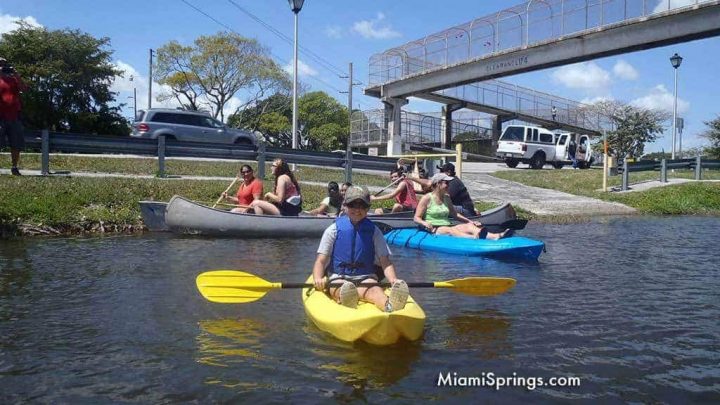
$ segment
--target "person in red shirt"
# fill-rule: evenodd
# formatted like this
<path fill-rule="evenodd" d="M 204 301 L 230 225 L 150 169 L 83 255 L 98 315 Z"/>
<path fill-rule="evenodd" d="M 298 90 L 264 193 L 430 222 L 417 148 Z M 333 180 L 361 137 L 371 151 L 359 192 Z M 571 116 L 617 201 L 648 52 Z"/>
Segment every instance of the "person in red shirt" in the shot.
<path fill-rule="evenodd" d="M 252 167 L 248 165 L 242 165 L 238 176 L 243 180 L 238 190 L 236 196 L 230 196 L 226 193 L 223 193 L 223 197 L 228 200 L 238 204 L 238 208 L 233 208 L 230 212 L 235 212 L 246 213 L 250 211 L 250 206 L 253 201 L 261 199 L 263 188 L 262 180 L 255 177 Z"/>
<path fill-rule="evenodd" d="M 10 148 L 12 165 L 11 172 L 14 175 L 20 175 L 18 167 L 20 155 L 20 151 L 24 146 L 24 131 L 20 119 L 21 104 L 20 99 L 20 94 L 26 87 L 13 67 L 9 65 L 6 59 L 0 57 L 0 147 L 4 146 L 6 141 Z"/>
<path fill-rule="evenodd" d="M 397 168 L 391 171 L 390 176 L 392 184 L 398 184 L 393 192 L 377 196 L 371 195 L 371 201 L 394 199 L 395 203 L 392 208 L 391 212 L 414 211 L 417 206 L 418 201 L 411 181 L 405 178 L 403 174 L 403 169 Z M 383 209 L 378 207 L 375 211 L 376 214 L 383 214 Z"/>

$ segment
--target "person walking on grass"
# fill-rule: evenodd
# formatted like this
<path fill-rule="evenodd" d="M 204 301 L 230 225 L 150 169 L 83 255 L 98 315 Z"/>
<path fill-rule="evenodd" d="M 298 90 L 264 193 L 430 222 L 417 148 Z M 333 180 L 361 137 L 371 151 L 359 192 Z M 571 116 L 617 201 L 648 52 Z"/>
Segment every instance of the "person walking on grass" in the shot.
<path fill-rule="evenodd" d="M 27 88 L 14 68 L 10 65 L 6 59 L 0 57 L 0 147 L 4 147 L 6 142 L 10 149 L 12 166 L 11 171 L 12 175 L 18 176 L 21 175 L 18 167 L 20 159 L 20 151 L 24 146 L 24 131 L 20 120 L 21 106 L 20 94 Z"/>

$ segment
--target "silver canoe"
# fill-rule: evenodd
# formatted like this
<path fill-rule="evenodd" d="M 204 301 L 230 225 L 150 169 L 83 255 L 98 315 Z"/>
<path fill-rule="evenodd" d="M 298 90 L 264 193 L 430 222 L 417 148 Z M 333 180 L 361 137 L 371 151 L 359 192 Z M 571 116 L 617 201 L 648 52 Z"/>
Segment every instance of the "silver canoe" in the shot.
<path fill-rule="evenodd" d="M 166 202 L 150 201 L 139 201 L 142 218 L 145 225 L 150 231 L 170 231 L 165 221 L 165 212 L 168 204 Z"/>
<path fill-rule="evenodd" d="M 174 196 L 167 205 L 165 216 L 165 221 L 170 230 L 178 233 L 223 236 L 254 237 L 320 237 L 325 230 L 336 218 L 309 216 L 289 217 L 235 213 L 216 209 L 201 205 L 179 196 Z M 480 217 L 475 217 L 482 222 L 497 224 L 515 218 L 515 212 L 509 204 L 504 205 L 482 213 Z M 416 226 L 411 215 L 407 213 L 399 214 L 371 215 L 370 219 L 396 228 Z"/>

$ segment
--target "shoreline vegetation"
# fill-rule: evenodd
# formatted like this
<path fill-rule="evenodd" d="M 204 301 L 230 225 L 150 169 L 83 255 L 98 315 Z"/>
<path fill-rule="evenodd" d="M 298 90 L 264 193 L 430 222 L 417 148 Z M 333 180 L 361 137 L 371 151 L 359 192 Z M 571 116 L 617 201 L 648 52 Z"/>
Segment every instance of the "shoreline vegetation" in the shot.
<path fill-rule="evenodd" d="M 144 231 L 138 200 L 168 201 L 175 193 L 211 206 L 228 184 L 227 180 L 214 180 L 59 176 L 47 177 L 23 176 L 0 176 L 0 238 L 40 235 L 67 235 L 121 233 L 138 233 Z M 688 183 L 631 193 L 604 193 L 597 190 L 601 187 L 602 175 L 600 170 L 546 170 L 540 171 L 497 171 L 497 177 L 533 186 L 553 189 L 584 196 L 622 203 L 635 208 L 642 214 L 667 215 L 720 215 L 720 183 Z M 67 156 L 58 155 L 51 158 L 51 170 L 142 175 L 155 175 L 156 159 Z M 240 162 L 227 162 L 168 160 L 167 165 L 169 175 L 219 176 L 231 177 L 236 174 Z M 298 180 L 324 183 L 343 180 L 343 171 L 335 169 L 299 166 Z M 326 187 L 318 185 L 303 184 L 304 209 L 315 208 L 326 195 Z M 587 221 L 591 218 L 577 216 L 557 217 L 540 217 L 518 208 L 519 216 L 549 223 L 573 223 Z M 389 180 L 385 174 L 353 173 L 353 179 L 356 184 L 385 187 Z M 23 154 L 24 169 L 40 169 L 39 155 Z M 266 168 L 265 191 L 269 191 L 272 186 L 269 164 Z M 633 173 L 633 181 L 644 180 L 640 175 L 647 175 L 647 179 L 657 177 L 654 173 Z M 480 202 L 475 205 L 480 210 L 487 210 L 498 204 Z M 10 157 L 3 153 L 0 157 L 0 167 L 8 167 Z M 720 178 L 716 170 L 705 178 Z M 378 205 L 388 208 L 393 204 L 390 200 Z M 690 173 L 674 173 L 679 177 L 690 177 Z M 620 179 L 611 176 L 611 186 Z"/>

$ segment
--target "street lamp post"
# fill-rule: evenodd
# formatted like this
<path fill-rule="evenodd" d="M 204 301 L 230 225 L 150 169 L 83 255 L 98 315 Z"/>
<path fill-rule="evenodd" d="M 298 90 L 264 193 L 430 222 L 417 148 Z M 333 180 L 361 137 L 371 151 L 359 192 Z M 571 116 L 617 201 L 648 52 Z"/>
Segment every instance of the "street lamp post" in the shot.
<path fill-rule="evenodd" d="M 134 101 L 134 112 L 133 119 L 137 119 L 135 118 L 137 115 L 137 97 L 136 86 L 134 85 L 133 88 L 133 95 L 132 97 Z M 131 75 L 129 79 L 134 84 L 134 80 L 134 76 Z"/>
<path fill-rule="evenodd" d="M 677 105 L 678 93 L 677 89 L 678 83 L 678 69 L 682 62 L 683 58 L 676 53 L 670 58 L 670 60 L 675 72 L 674 77 L 674 96 L 673 115 L 673 119 L 672 123 L 673 127 L 672 138 L 671 159 L 675 159 L 676 138 L 677 130 Z"/>
<path fill-rule="evenodd" d="M 294 15 L 294 37 L 293 80 L 293 103 L 292 126 L 292 148 L 297 150 L 298 144 L 298 130 L 297 126 L 298 116 L 298 109 L 297 105 L 298 93 L 297 89 L 298 85 L 298 15 L 302 8 L 305 0 L 288 0 L 288 2 Z"/>

